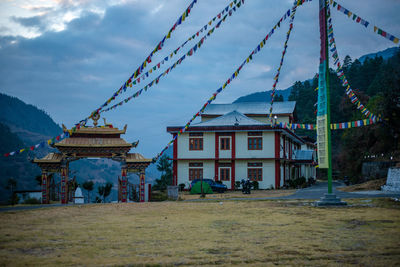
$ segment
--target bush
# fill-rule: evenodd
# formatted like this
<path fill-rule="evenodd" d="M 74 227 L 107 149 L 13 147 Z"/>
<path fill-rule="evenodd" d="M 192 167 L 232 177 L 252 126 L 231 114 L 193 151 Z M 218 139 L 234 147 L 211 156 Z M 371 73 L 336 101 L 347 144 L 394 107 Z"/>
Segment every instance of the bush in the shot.
<path fill-rule="evenodd" d="M 308 185 L 310 186 L 316 183 L 316 180 L 314 178 L 310 177 L 308 180 Z"/>
<path fill-rule="evenodd" d="M 290 179 L 288 182 L 289 187 L 292 188 L 302 188 L 307 187 L 307 185 L 306 178 L 304 177 L 300 177 L 295 179 Z"/>
<path fill-rule="evenodd" d="M 259 188 L 259 182 L 257 181 L 252 181 L 252 186 L 254 190 L 258 190 Z"/>
<path fill-rule="evenodd" d="M 28 198 L 24 200 L 24 204 L 41 204 L 41 202 L 36 198 Z"/>
<path fill-rule="evenodd" d="M 186 184 L 182 183 L 180 184 L 179 185 L 179 191 L 183 191 L 185 187 L 185 185 Z"/>
<path fill-rule="evenodd" d="M 157 202 L 164 201 L 168 200 L 167 192 L 159 191 L 152 191 L 151 200 L 153 202 Z"/>

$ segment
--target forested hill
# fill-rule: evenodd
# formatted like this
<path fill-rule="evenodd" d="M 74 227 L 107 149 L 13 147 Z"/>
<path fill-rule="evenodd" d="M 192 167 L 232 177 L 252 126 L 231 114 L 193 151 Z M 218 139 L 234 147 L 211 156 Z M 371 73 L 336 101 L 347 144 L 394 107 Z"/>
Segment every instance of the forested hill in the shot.
<path fill-rule="evenodd" d="M 268 91 L 265 91 L 252 93 L 238 98 L 232 103 L 247 102 L 258 102 L 262 101 L 271 102 L 271 90 Z M 376 57 L 382 57 L 383 60 L 387 60 L 392 57 L 398 52 L 400 51 L 400 47 L 393 47 L 385 50 L 374 53 L 367 54 L 360 57 L 358 60 L 360 63 L 364 63 L 367 58 L 372 59 Z M 289 88 L 276 91 L 276 97 L 275 101 L 288 101 L 293 86 L 289 87 Z M 302 82 L 303 84 L 308 82 L 312 85 L 313 79 L 310 79 Z"/>
<path fill-rule="evenodd" d="M 361 173 L 362 163 L 372 158 L 376 161 L 387 162 L 400 161 L 399 141 L 400 131 L 400 51 L 386 61 L 382 57 L 366 58 L 363 63 L 358 60 L 353 61 L 348 55 L 344 60 L 343 69 L 351 87 L 364 105 L 373 113 L 381 115 L 384 121 L 375 125 L 344 130 L 337 130 L 332 132 L 332 149 L 334 171 L 340 176 L 348 176 L 355 182 L 365 179 Z M 338 122 L 352 121 L 365 118 L 345 94 L 345 89 L 333 70 L 330 70 L 330 86 L 331 122 Z M 289 100 L 296 101 L 297 121 L 301 123 L 315 123 L 315 114 L 317 98 L 317 78 L 310 82 L 297 82 L 293 85 Z M 300 130 L 298 134 L 316 135 L 314 131 Z"/>
<path fill-rule="evenodd" d="M 59 135 L 62 131 L 59 125 L 56 124 L 48 114 L 34 106 L 29 104 L 27 104 L 17 98 L 0 93 L 0 122 L 10 127 L 13 132 L 18 134 L 26 143 L 31 145 L 40 140 Z"/>

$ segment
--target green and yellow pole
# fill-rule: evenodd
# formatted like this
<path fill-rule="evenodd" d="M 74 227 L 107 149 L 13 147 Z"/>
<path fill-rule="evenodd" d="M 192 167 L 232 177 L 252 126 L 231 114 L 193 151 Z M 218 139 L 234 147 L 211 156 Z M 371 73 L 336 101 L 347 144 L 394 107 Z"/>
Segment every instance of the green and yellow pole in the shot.
<path fill-rule="evenodd" d="M 327 7 L 326 0 L 319 0 L 319 15 L 320 37 L 320 63 L 319 67 L 318 96 L 317 128 L 317 142 L 318 152 L 319 168 L 323 168 L 328 169 L 328 193 L 332 194 L 332 172 L 331 149 L 331 140 L 330 117 L 330 110 L 329 81 L 329 54 L 327 29 L 328 31 L 327 22 Z"/>

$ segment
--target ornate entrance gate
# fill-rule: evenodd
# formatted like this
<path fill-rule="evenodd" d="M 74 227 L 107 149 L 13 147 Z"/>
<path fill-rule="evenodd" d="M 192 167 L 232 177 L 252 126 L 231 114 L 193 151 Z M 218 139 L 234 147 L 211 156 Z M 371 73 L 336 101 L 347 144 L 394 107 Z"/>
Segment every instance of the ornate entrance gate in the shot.
<path fill-rule="evenodd" d="M 145 170 L 153 160 L 147 159 L 138 153 L 128 153 L 131 148 L 135 148 L 139 142 L 129 143 L 119 136 L 126 133 L 127 124 L 122 130 L 115 128 L 104 120 L 104 126 L 97 126 L 100 116 L 94 116 L 93 121 L 93 126 L 82 126 L 69 130 L 63 125 L 64 132 L 69 131 L 70 137 L 52 145 L 60 152 L 55 153 L 51 153 L 40 159 L 36 158 L 32 161 L 42 169 L 42 204 L 49 204 L 49 184 L 48 174 L 52 172 L 60 173 L 61 177 L 61 187 L 60 198 L 62 204 L 68 204 L 68 184 L 69 162 L 89 157 L 100 158 L 108 158 L 117 161 L 121 163 L 121 181 L 118 183 L 119 187 L 119 193 L 121 202 L 127 202 L 128 196 L 128 182 L 127 175 L 129 172 L 138 173 L 140 177 L 140 194 L 139 198 L 142 203 L 144 199 Z"/>

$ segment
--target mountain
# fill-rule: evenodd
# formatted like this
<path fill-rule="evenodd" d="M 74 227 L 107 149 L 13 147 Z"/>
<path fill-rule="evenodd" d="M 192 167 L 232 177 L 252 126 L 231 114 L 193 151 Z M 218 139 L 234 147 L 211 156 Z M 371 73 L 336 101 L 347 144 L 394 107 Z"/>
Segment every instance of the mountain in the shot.
<path fill-rule="evenodd" d="M 272 90 L 268 90 L 270 91 L 265 91 L 252 93 L 238 98 L 232 103 L 247 102 L 258 102 L 262 101 L 269 102 L 271 101 L 271 96 Z M 358 60 L 362 63 L 368 58 L 372 59 L 376 57 L 382 57 L 384 61 L 392 57 L 398 52 L 400 51 L 400 47 L 392 47 L 379 52 L 367 54 L 360 57 Z M 276 95 L 282 95 L 284 100 L 284 101 L 288 101 L 289 96 L 293 87 L 293 86 L 290 87 L 286 89 L 276 91 Z M 312 83 L 312 79 L 308 79 L 309 82 Z M 305 81 L 301 82 L 304 83 Z"/>
<path fill-rule="evenodd" d="M 359 58 L 359 60 L 362 64 L 368 58 L 382 57 L 385 61 L 386 60 L 392 57 L 398 52 L 400 51 L 400 48 L 398 47 L 393 47 L 385 50 L 374 53 L 369 53 L 371 54 L 364 55 Z"/>
<path fill-rule="evenodd" d="M 234 103 L 247 102 L 257 102 L 261 101 L 270 102 L 271 100 L 271 96 L 272 90 L 268 90 L 270 91 L 258 92 L 254 93 L 240 97 L 233 102 Z M 289 87 L 289 88 L 282 90 L 276 90 L 276 95 L 282 95 L 284 100 L 288 100 L 292 87 Z"/>

